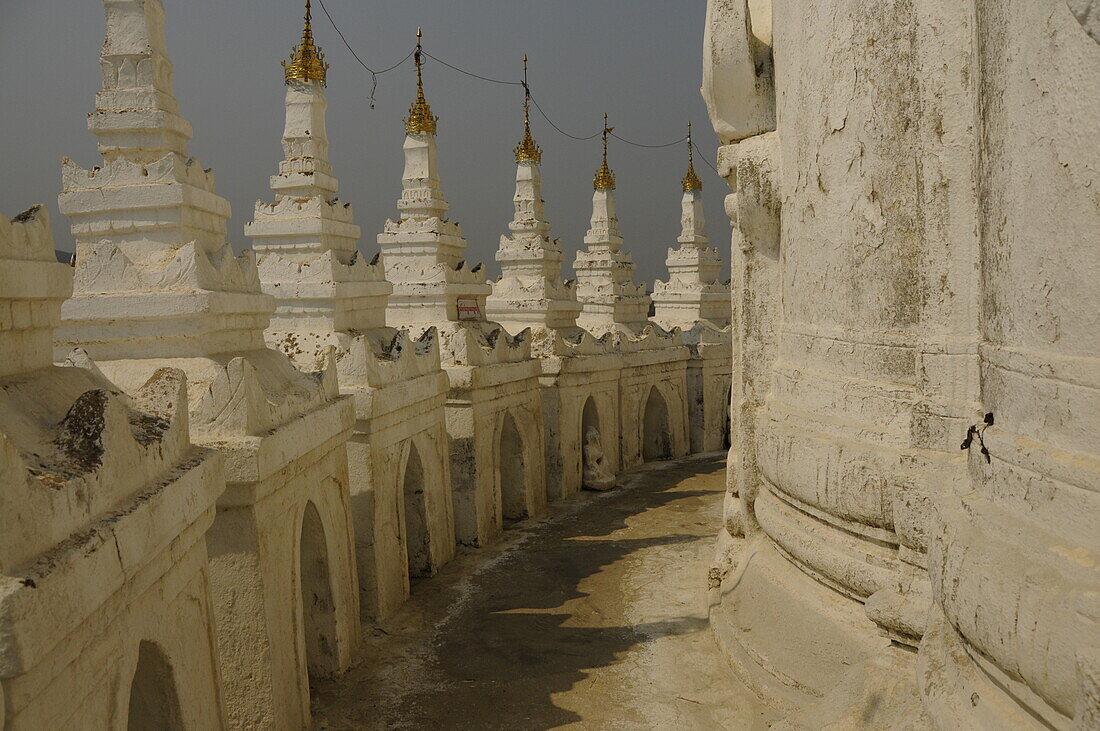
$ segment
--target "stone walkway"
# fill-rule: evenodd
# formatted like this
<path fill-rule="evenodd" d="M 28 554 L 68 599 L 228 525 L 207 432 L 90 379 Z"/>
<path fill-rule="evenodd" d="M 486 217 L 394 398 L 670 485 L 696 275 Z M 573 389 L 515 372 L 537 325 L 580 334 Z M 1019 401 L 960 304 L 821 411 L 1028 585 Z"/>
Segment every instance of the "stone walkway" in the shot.
<path fill-rule="evenodd" d="M 359 665 L 339 680 L 320 682 L 313 692 L 316 729 L 545 729 L 761 729 L 775 716 L 740 684 L 716 649 L 707 621 L 706 575 L 721 514 L 725 463 L 714 457 L 657 465 L 631 477 L 624 488 L 601 495 L 585 494 L 555 509 L 551 519 L 512 527 L 505 541 L 489 549 L 465 551 L 436 578 L 416 582 L 411 600 L 394 619 L 366 631 Z"/>

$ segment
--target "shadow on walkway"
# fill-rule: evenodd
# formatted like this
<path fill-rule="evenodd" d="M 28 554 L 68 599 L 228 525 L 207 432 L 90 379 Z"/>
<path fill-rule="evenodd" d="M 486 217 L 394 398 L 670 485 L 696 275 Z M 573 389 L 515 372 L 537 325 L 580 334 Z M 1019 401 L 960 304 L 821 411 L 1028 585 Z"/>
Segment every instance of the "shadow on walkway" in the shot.
<path fill-rule="evenodd" d="M 709 540 L 717 529 L 700 518 L 689 523 L 691 531 L 660 535 L 666 523 L 682 525 L 721 498 L 721 490 L 693 490 L 678 487 L 687 477 L 717 473 L 725 467 L 719 458 L 658 465 L 634 476 L 625 489 L 598 496 L 581 496 L 582 505 L 567 505 L 552 520 L 517 527 L 519 543 L 501 550 L 485 549 L 432 579 L 416 582 L 411 603 L 364 644 L 360 666 L 341 679 L 319 683 L 314 697 L 318 728 L 377 728 L 522 729 L 546 728 L 582 721 L 577 714 L 556 705 L 552 695 L 567 691 L 595 669 L 616 664 L 632 648 L 658 638 L 696 633 L 707 629 L 707 619 L 691 616 L 631 624 L 624 621 L 620 580 L 625 569 L 623 559 L 643 549 Z M 629 527 L 632 538 L 611 537 Z"/>

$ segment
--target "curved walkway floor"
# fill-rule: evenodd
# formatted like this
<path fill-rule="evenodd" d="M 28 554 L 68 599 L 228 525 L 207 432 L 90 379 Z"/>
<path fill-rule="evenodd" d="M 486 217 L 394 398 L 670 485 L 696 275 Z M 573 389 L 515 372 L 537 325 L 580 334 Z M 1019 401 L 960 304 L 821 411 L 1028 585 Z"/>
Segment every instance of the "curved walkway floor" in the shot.
<path fill-rule="evenodd" d="M 762 729 L 776 716 L 740 683 L 717 649 L 707 621 L 707 573 L 720 521 L 725 461 L 712 457 L 660 464 L 630 476 L 625 486 L 603 495 L 586 494 L 555 508 L 551 519 L 514 526 L 500 544 L 487 549 L 465 551 L 437 577 L 414 583 L 412 598 L 394 619 L 368 629 L 358 666 L 341 678 L 318 683 L 314 690 L 314 726 L 321 729 L 545 729 Z"/>

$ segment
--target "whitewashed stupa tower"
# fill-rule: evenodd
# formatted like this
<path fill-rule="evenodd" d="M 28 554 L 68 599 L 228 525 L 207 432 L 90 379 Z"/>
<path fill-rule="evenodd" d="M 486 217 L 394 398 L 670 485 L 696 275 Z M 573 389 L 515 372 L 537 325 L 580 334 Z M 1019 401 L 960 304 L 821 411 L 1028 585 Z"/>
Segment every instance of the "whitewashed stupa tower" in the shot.
<path fill-rule="evenodd" d="M 694 168 L 694 151 L 691 126 L 689 122 L 688 139 L 689 160 L 687 172 L 682 181 L 682 231 L 678 241 L 679 247 L 669 248 L 666 263 L 670 274 L 668 282 L 655 281 L 653 297 L 655 312 L 654 321 L 667 329 L 679 326 L 687 331 L 700 322 L 706 322 L 722 329 L 730 323 L 731 314 L 730 289 L 717 281 L 722 264 L 718 249 L 709 247 L 710 240 L 705 233 L 705 219 L 702 193 L 703 185 Z"/>
<path fill-rule="evenodd" d="M 563 254 L 558 241 L 550 237 L 550 223 L 546 220 L 540 166 L 543 154 L 531 131 L 530 115 L 531 95 L 527 80 L 527 59 L 524 55 L 524 129 L 522 139 L 514 150 L 517 169 L 513 219 L 509 224 L 509 234 L 502 235 L 496 257 L 503 271 L 487 304 L 489 316 L 513 332 L 530 328 L 533 354 L 540 359 L 542 411 L 545 440 L 547 489 L 550 499 L 566 497 L 580 490 L 585 475 L 589 486 L 604 489 L 614 485 L 614 474 L 618 467 L 618 438 L 603 438 L 602 434 L 617 434 L 618 373 L 622 363 L 610 340 L 597 341 L 576 324 L 581 307 L 573 284 L 561 281 Z M 599 468 L 594 470 L 584 463 L 586 430 L 590 435 L 589 454 L 599 451 Z"/>
<path fill-rule="evenodd" d="M 104 0 L 107 34 L 100 58 L 103 83 L 88 123 L 98 140 L 103 164 L 88 171 L 65 159 L 59 208 L 69 217 L 77 246 L 74 297 L 62 305 L 63 322 L 55 337 L 55 358 L 64 358 L 73 347 L 82 347 L 106 376 L 132 396 L 166 366 L 187 373 L 190 440 L 226 455 L 226 487 L 206 539 L 210 564 L 210 582 L 226 718 L 230 728 L 301 728 L 309 725 L 309 673 L 335 674 L 348 666 L 359 637 L 358 596 L 352 553 L 346 442 L 356 418 L 352 401 L 339 395 L 332 358 L 323 372 L 303 373 L 280 352 L 267 348 L 264 333 L 276 302 L 262 291 L 253 253 L 235 257 L 225 235 L 231 207 L 214 191 L 214 175 L 186 155 L 191 131 L 173 95 L 161 0 Z M 307 567 L 324 563 L 332 581 L 321 587 Z M 324 601 L 302 596 L 317 589 Z"/>
<path fill-rule="evenodd" d="M 285 124 L 282 142 L 285 157 L 269 184 L 275 195 L 274 204 L 257 201 L 253 220 L 244 228 L 257 253 L 263 291 L 276 297 L 277 308 L 266 334 L 268 343 L 283 350 L 301 365 L 313 367 L 321 363 L 328 345 L 347 350 L 348 344 L 340 341 L 335 333 L 384 327 L 386 298 L 391 290 L 381 266 L 369 264 L 356 251 L 360 235 L 351 204 L 337 201 L 339 184 L 329 160 L 329 144 L 326 126 L 328 65 L 314 41 L 311 25 L 311 9 L 308 1 L 302 37 L 285 66 Z"/>
<path fill-rule="evenodd" d="M 415 60 L 417 72 L 417 93 L 405 123 L 403 190 L 398 203 L 399 221 L 388 220 L 378 239 L 388 280 L 394 285 L 387 309 L 387 324 L 420 333 L 434 326 L 439 330 L 441 363 L 449 379 L 446 420 L 448 431 L 456 539 L 470 545 L 485 545 L 503 529 L 505 520 L 532 516 L 545 510 L 544 451 L 539 387 L 540 363 L 531 357 L 531 333 L 525 330 L 512 337 L 502 326 L 485 318 L 485 303 L 491 291 L 480 264 L 470 269 L 462 258 L 467 245 L 458 224 L 444 217 L 449 207 L 441 191 L 436 145 L 437 120 L 424 95 L 422 34 L 419 29 Z"/>
<path fill-rule="evenodd" d="M 594 177 L 593 209 L 590 228 L 584 239 L 587 249 L 578 252 L 574 265 L 577 276 L 577 297 L 583 307 L 577 324 L 599 336 L 610 331 L 625 331 L 640 332 L 647 324 L 650 301 L 644 284 L 634 284 L 633 277 L 636 268 L 630 255 L 622 251 L 623 239 L 619 229 L 615 200 L 616 178 L 608 163 L 608 137 L 614 129 L 607 126 L 607 115 L 604 114 L 603 160 Z"/>
<path fill-rule="evenodd" d="M 496 256 L 502 270 L 502 277 L 492 285 L 493 293 L 487 304 L 487 315 L 514 333 L 526 327 L 536 330 L 562 329 L 575 330 L 580 308 L 574 288 L 561 280 L 561 268 L 564 257 L 558 241 L 549 237 L 551 226 L 545 217 L 541 172 L 542 150 L 532 136 L 530 121 L 530 92 L 527 83 L 527 57 L 524 55 L 524 135 L 514 151 L 517 168 L 514 202 L 515 215 L 509 226 L 510 233 L 502 236 Z"/>
<path fill-rule="evenodd" d="M 330 163 L 325 114 L 328 67 L 312 36 L 310 4 L 307 0 L 304 30 L 289 63 L 284 63 L 286 123 L 282 141 L 285 157 L 269 184 L 276 195 L 274 204 L 257 201 L 254 221 L 246 226 L 246 234 L 253 239 L 263 290 L 276 298 L 277 308 L 265 336 L 269 345 L 282 351 L 301 367 L 317 369 L 334 350 L 341 392 L 355 398 L 357 422 L 348 446 L 350 481 L 362 615 L 367 620 L 387 617 L 408 597 L 410 576 L 429 576 L 454 555 L 455 547 L 444 409 L 449 380 L 441 370 L 436 331 L 431 327 L 416 341 L 405 332 L 385 326 L 387 298 L 392 289 L 377 255 L 369 264 L 358 252 L 360 228 L 355 224 L 352 207 L 337 200 L 338 183 Z M 408 473 L 424 477 L 419 486 L 401 478 Z"/>
<path fill-rule="evenodd" d="M 459 224 L 445 218 L 449 206 L 442 192 L 438 165 L 436 135 L 438 123 L 424 95 L 422 33 L 419 28 L 415 58 L 417 73 L 417 94 L 405 123 L 406 138 L 404 143 L 405 163 L 402 194 L 398 203 L 399 221 L 386 221 L 384 232 L 378 236 L 388 280 L 394 285 L 388 306 L 387 320 L 392 327 L 409 327 L 415 332 L 445 321 L 484 321 L 485 300 L 491 291 L 480 265 L 470 269 L 463 258 L 466 244 Z"/>

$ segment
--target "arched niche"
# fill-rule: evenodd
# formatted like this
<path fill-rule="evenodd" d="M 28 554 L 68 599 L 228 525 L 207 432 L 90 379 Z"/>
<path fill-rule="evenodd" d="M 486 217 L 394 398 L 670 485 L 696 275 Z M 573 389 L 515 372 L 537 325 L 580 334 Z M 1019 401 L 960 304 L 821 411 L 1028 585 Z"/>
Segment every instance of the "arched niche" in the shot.
<path fill-rule="evenodd" d="M 403 475 L 402 491 L 404 504 L 404 535 L 409 577 L 419 577 L 430 576 L 432 569 L 425 489 L 425 472 L 422 460 L 415 444 L 410 442 Z"/>
<path fill-rule="evenodd" d="M 524 440 L 512 416 L 509 412 L 504 417 L 500 433 L 498 448 L 498 463 L 497 467 L 503 518 L 512 521 L 528 518 L 529 511 L 526 493 L 526 469 L 524 455 Z"/>
<path fill-rule="evenodd" d="M 650 390 L 644 406 L 642 425 L 642 457 L 645 462 L 664 460 L 670 459 L 672 455 L 672 438 L 670 426 L 668 407 L 664 397 L 655 385 Z"/>
<path fill-rule="evenodd" d="M 304 510 L 301 528 L 299 564 L 303 625 L 307 666 L 310 677 L 328 677 L 338 672 L 338 663 L 335 603 L 332 590 L 330 564 L 325 529 L 317 509 L 313 502 L 308 502 Z"/>

